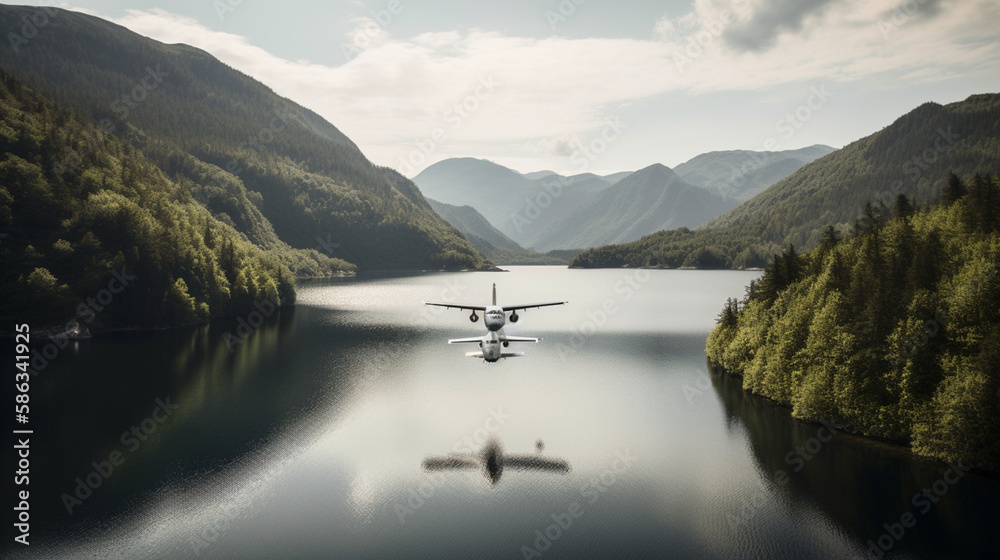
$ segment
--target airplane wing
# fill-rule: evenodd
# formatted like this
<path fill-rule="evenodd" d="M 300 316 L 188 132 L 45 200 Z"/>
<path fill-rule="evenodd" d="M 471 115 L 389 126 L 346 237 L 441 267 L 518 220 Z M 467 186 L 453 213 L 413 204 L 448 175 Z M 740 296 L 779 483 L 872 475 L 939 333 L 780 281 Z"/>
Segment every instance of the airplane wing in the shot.
<path fill-rule="evenodd" d="M 448 456 L 444 457 L 430 457 L 423 460 L 423 468 L 430 471 L 443 470 L 452 470 L 473 469 L 481 467 L 481 462 L 473 458 L 457 456 Z"/>
<path fill-rule="evenodd" d="M 425 305 L 438 306 L 448 308 L 463 309 L 468 310 L 481 311 L 485 311 L 486 307 L 484 306 L 477 306 L 458 304 L 451 303 L 431 302 L 424 302 Z"/>
<path fill-rule="evenodd" d="M 448 342 L 449 344 L 458 343 L 474 343 L 481 342 L 483 339 L 482 335 L 478 337 L 471 337 L 465 338 L 449 339 Z"/>
<path fill-rule="evenodd" d="M 545 458 L 535 455 L 505 455 L 504 460 L 504 467 L 507 468 L 525 470 L 539 470 L 568 472 L 570 467 L 567 461 L 560 459 L 553 459 Z"/>
<path fill-rule="evenodd" d="M 511 342 L 539 342 L 542 338 L 528 337 L 524 337 L 505 335 L 504 340 Z"/>
<path fill-rule="evenodd" d="M 510 311 L 523 310 L 535 308 L 539 308 L 549 306 L 562 305 L 568 303 L 568 301 L 564 301 L 560 302 L 551 302 L 520 305 L 504 306 L 501 308 L 505 311 Z"/>
<path fill-rule="evenodd" d="M 523 357 L 525 353 L 521 352 L 502 352 L 500 358 Z M 483 358 L 483 353 L 480 351 L 473 352 L 465 352 L 466 357 Z"/>

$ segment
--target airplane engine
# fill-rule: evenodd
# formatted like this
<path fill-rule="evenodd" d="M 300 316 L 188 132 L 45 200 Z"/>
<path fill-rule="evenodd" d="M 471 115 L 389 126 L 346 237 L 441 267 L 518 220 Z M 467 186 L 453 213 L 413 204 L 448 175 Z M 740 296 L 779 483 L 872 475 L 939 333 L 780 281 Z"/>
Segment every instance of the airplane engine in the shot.
<path fill-rule="evenodd" d="M 470 316 L 470 321 L 474 323 L 478 321 L 479 319 L 478 315 L 473 311 L 473 312 Z"/>
<path fill-rule="evenodd" d="M 504 340 L 503 345 L 504 347 L 508 347 L 509 345 L 509 341 Z"/>
<path fill-rule="evenodd" d="M 510 315 L 510 318 L 509 318 L 512 323 L 516 323 L 519 319 L 520 318 L 516 311 Z"/>

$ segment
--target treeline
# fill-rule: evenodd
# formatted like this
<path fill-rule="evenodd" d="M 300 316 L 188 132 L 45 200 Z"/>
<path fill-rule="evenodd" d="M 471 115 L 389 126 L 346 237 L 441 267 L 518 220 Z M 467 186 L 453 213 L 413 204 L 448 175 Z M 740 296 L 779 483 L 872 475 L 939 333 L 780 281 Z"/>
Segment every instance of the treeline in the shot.
<path fill-rule="evenodd" d="M 740 234 L 733 228 L 709 230 L 691 230 L 686 227 L 673 230 L 663 230 L 629 243 L 602 246 L 581 252 L 570 263 L 570 267 L 587 268 L 607 268 L 630 267 L 667 268 L 733 269 L 761 268 L 766 265 L 770 256 L 781 250 L 777 244 L 752 240 Z"/>
<path fill-rule="evenodd" d="M 857 433 L 906 443 L 919 455 L 992 469 L 1000 468 L 1000 324 L 1000 185 L 995 178 L 978 175 L 963 181 L 952 175 L 941 191 L 941 204 L 915 209 L 906 195 L 898 195 L 890 206 L 868 204 L 845 239 L 831 226 L 824 233 L 816 249 L 801 255 L 790 246 L 771 260 L 759 281 L 751 282 L 743 301 L 729 300 L 706 344 L 709 358 L 742 379 L 746 390 L 792 407 L 792 416 L 807 420 L 830 419 Z"/>
<path fill-rule="evenodd" d="M 327 275 L 339 266 L 326 257 L 347 261 L 363 269 L 487 269 L 492 267 L 457 231 L 435 214 L 412 182 L 393 170 L 372 164 L 347 136 L 315 113 L 275 94 L 268 87 L 194 47 L 159 43 L 93 16 L 50 8 L 48 26 L 17 52 L 0 48 L 0 66 L 27 85 L 92 122 L 91 134 L 101 122 L 162 170 L 169 180 L 183 187 L 220 220 L 232 226 L 259 247 L 275 253 L 298 276 Z M 61 155 L 54 163 L 72 167 L 81 147 L 73 144 L 53 144 L 47 148 Z M 37 9 L 28 7 L 0 6 L 0 20 L 17 21 Z"/>
<path fill-rule="evenodd" d="M 142 153 L 111 135 L 93 136 L 93 124 L 33 92 L 4 72 L 0 72 L 0 288 L 6 296 L 0 300 L 0 314 L 9 326 L 16 321 L 30 321 L 34 330 L 61 329 L 73 320 L 86 330 L 182 325 L 253 310 L 255 303 L 269 301 L 276 306 L 295 302 L 294 275 L 282 259 L 282 246 L 265 252 L 228 224 L 215 218 L 188 190 L 168 179 Z M 352 270 L 352 265 L 324 257 L 287 251 L 286 257 L 323 273 Z M 71 168 L 59 168 L 60 146 L 89 146 Z"/>

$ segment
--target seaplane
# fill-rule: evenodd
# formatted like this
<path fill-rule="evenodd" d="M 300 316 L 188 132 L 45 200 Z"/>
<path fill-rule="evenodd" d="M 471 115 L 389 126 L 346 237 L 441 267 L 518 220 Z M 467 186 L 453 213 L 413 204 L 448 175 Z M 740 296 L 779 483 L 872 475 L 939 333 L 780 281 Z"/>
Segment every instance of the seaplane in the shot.
<path fill-rule="evenodd" d="M 523 356 L 524 352 L 515 352 L 503 350 L 508 347 L 510 342 L 532 342 L 537 343 L 542 338 L 512 336 L 506 335 L 503 329 L 509 316 L 510 323 L 516 323 L 520 317 L 516 311 L 566 304 L 566 301 L 539 303 L 520 305 L 501 306 L 497 305 L 496 285 L 494 282 L 492 305 L 484 306 L 477 306 L 436 302 L 424 302 L 425 305 L 445 307 L 472 311 L 469 321 L 476 323 L 479 319 L 477 312 L 483 312 L 483 320 L 488 331 L 485 336 L 449 339 L 448 344 L 465 343 L 478 343 L 481 350 L 474 352 L 467 352 L 465 356 L 481 358 L 490 363 L 496 362 L 502 358 L 516 357 Z"/>
<path fill-rule="evenodd" d="M 570 467 L 567 461 L 560 459 L 545 458 L 540 456 L 543 447 L 541 441 L 536 443 L 536 454 L 505 455 L 500 444 L 495 438 L 491 438 L 478 455 L 460 455 L 456 454 L 440 457 L 430 457 L 423 460 L 423 469 L 429 471 L 458 470 L 467 470 L 481 468 L 484 476 L 490 486 L 494 486 L 499 480 L 505 468 L 512 470 L 533 470 L 548 471 L 564 473 L 569 472 Z"/>

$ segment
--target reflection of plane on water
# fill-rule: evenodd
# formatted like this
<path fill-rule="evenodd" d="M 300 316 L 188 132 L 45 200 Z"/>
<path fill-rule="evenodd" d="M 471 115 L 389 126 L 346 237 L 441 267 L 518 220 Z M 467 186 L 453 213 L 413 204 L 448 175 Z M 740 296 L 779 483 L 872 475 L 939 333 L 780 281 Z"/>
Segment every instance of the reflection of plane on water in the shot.
<path fill-rule="evenodd" d="M 498 482 L 504 469 L 523 470 L 536 470 L 562 472 L 568 472 L 571 468 L 565 460 L 544 458 L 537 454 L 505 455 L 497 439 L 490 439 L 479 454 L 474 456 L 464 455 L 452 455 L 441 457 L 431 457 L 423 460 L 423 468 L 429 471 L 473 469 L 482 467 L 484 475 L 491 486 Z M 540 454 L 542 447 L 540 441 L 535 445 Z"/>
<path fill-rule="evenodd" d="M 449 339 L 449 344 L 456 343 L 479 343 L 481 351 L 477 352 L 467 352 L 466 356 L 482 358 L 488 362 L 495 362 L 502 358 L 523 356 L 523 352 L 504 352 L 501 347 L 506 348 L 510 342 L 538 342 L 541 338 L 509 336 L 505 334 L 503 328 L 506 322 L 508 311 L 510 322 L 515 323 L 520 319 L 516 311 L 564 304 L 569 302 L 551 302 L 523 305 L 497 306 L 496 287 L 494 282 L 493 287 L 493 304 L 488 306 L 474 306 L 448 303 L 424 302 L 428 305 L 468 310 L 473 311 L 469 318 L 474 323 L 478 321 L 477 311 L 483 312 L 483 319 L 488 331 L 485 336 L 453 339 Z"/>

